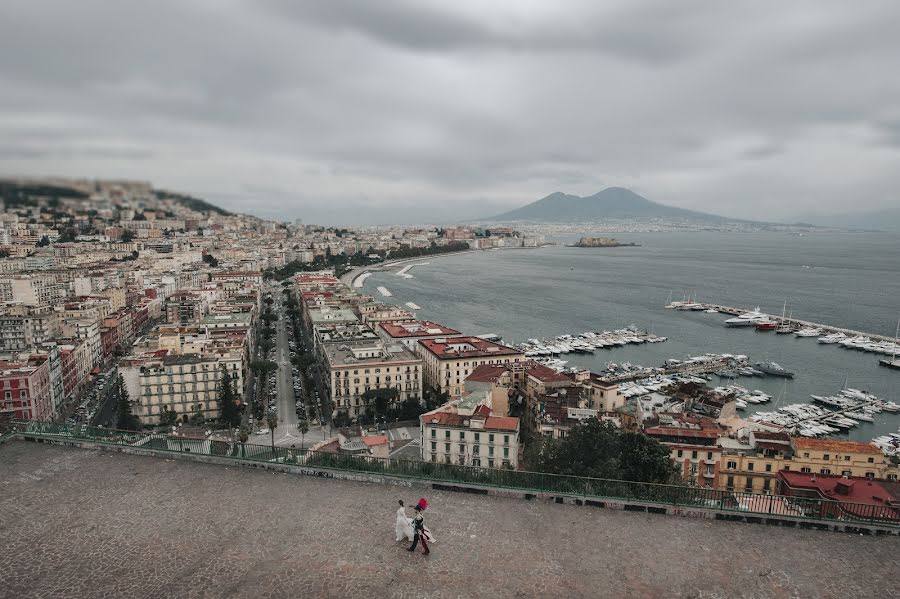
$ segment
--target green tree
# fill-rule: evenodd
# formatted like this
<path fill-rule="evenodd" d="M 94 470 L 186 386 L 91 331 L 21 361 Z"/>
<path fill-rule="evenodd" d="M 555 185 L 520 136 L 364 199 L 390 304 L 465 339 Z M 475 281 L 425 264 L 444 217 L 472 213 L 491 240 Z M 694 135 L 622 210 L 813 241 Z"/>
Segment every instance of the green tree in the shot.
<path fill-rule="evenodd" d="M 541 438 L 533 440 L 526 449 L 526 460 L 528 467 L 543 472 L 569 475 L 655 483 L 669 483 L 673 481 L 674 470 L 669 458 L 669 451 L 655 440 L 638 433 L 625 433 L 611 423 L 590 419 L 572 428 L 568 435 L 560 440 Z"/>
<path fill-rule="evenodd" d="M 307 434 L 309 430 L 309 426 L 307 420 L 302 420 L 298 423 L 297 428 L 301 435 L 301 449 L 305 442 L 305 434 Z"/>
<path fill-rule="evenodd" d="M 376 388 L 367 390 L 362 394 L 361 398 L 367 406 L 371 403 L 374 403 L 375 416 L 387 416 L 389 407 L 392 404 L 399 398 L 400 391 L 396 388 Z"/>
<path fill-rule="evenodd" d="M 230 427 L 235 427 L 239 425 L 241 420 L 241 414 L 236 402 L 232 379 L 223 364 L 218 403 L 220 421 Z"/>
<path fill-rule="evenodd" d="M 273 459 L 275 456 L 274 432 L 278 425 L 278 420 L 277 415 L 273 413 L 269 413 L 267 420 L 267 422 L 271 437 L 271 444 Z"/>
<path fill-rule="evenodd" d="M 177 421 L 178 415 L 176 411 L 165 407 L 160 416 L 160 426 L 166 427 L 170 427 L 174 425 Z"/>
<path fill-rule="evenodd" d="M 239 433 L 239 438 L 241 445 L 241 458 L 245 457 L 245 445 L 249 437 L 249 429 L 245 426 L 241 426 Z"/>
<path fill-rule="evenodd" d="M 140 427 L 140 420 L 132 413 L 132 409 L 128 391 L 125 385 L 121 373 L 118 378 L 117 387 L 118 402 L 117 403 L 117 428 L 123 430 L 138 430 Z"/>
<path fill-rule="evenodd" d="M 130 230 L 125 230 L 121 236 L 121 243 L 128 243 L 132 242 L 135 237 L 135 233 Z"/>
<path fill-rule="evenodd" d="M 36 247 L 44 247 L 50 245 L 50 241 L 47 235 L 44 236 L 42 236 L 36 244 Z"/>

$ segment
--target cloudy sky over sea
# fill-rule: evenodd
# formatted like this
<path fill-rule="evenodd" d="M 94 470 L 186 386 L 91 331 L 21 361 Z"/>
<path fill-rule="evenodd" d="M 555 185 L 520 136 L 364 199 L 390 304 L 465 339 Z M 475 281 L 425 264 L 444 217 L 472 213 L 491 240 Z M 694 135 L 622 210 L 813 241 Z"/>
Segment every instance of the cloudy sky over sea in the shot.
<path fill-rule="evenodd" d="M 394 222 L 486 216 L 525 204 L 557 190 L 586 196 L 610 185 L 629 187 L 654 201 L 731 216 L 764 220 L 887 208 L 897 203 L 900 173 L 899 3 L 895 1 L 699 2 L 558 2 L 290 1 L 184 0 L 131 1 L 6 0 L 0 4 L 0 175 L 59 175 L 152 180 L 158 186 L 195 193 L 231 209 L 324 222 Z"/>

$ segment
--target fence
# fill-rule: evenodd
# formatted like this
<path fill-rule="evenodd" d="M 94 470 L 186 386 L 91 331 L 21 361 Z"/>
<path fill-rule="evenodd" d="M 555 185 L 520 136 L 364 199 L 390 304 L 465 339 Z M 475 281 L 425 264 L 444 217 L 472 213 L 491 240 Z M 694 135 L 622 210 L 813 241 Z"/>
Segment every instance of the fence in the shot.
<path fill-rule="evenodd" d="M 550 493 L 599 500 L 635 501 L 656 504 L 700 508 L 746 515 L 775 516 L 822 521 L 827 520 L 850 524 L 873 524 L 900 528 L 900 511 L 896 506 L 852 503 L 810 498 L 717 490 L 701 487 L 657 484 L 437 463 L 332 453 L 207 439 L 187 438 L 164 434 L 114 430 L 81 425 L 70 425 L 28 421 L 10 421 L 0 432 L 32 438 L 51 438 L 92 442 L 179 453 L 192 453 L 252 462 L 264 462 L 396 477 L 432 482 L 508 489 L 531 493 Z"/>

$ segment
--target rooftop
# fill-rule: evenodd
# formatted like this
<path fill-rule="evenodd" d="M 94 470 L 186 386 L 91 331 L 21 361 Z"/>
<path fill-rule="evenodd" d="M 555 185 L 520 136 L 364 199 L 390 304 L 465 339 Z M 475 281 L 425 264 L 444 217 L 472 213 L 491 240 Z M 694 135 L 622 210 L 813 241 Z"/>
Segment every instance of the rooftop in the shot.
<path fill-rule="evenodd" d="M 279 474 L 249 468 L 229 467 L 12 441 L 0 446 L 0 513 L 16 515 L 3 520 L 0 555 L 20 556 L 14 567 L 0 568 L 0 593 L 21 598 L 194 597 L 549 597 L 855 597 L 887 597 L 896 586 L 895 567 L 900 541 L 895 537 L 860 536 L 687 518 L 532 501 Z M 429 502 L 425 520 L 437 539 L 428 558 L 407 552 L 405 545 L 394 541 L 394 521 L 398 498 L 411 507 L 423 495 Z M 855 556 L 864 556 L 864 575 L 847 570 Z"/>
<path fill-rule="evenodd" d="M 847 441 L 832 439 L 820 439 L 814 438 L 794 437 L 793 442 L 796 450 L 808 450 L 859 453 L 882 455 L 882 451 L 875 446 L 865 442 Z"/>
<path fill-rule="evenodd" d="M 467 336 L 432 339 L 423 339 L 418 342 L 439 359 L 455 359 L 473 357 L 525 356 L 521 351 L 476 337 Z"/>
<path fill-rule="evenodd" d="M 394 338 L 404 338 L 434 336 L 451 336 L 460 335 L 459 331 L 444 326 L 430 321 L 409 321 L 407 322 L 397 322 L 383 323 L 379 325 L 387 334 Z"/>

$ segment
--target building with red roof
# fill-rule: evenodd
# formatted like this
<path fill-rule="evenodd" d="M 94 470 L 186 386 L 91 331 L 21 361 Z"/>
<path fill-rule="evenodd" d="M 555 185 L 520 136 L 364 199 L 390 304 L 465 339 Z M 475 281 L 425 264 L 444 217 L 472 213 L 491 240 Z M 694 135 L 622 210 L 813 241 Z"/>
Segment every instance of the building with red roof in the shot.
<path fill-rule="evenodd" d="M 417 347 L 417 351 L 424 361 L 425 383 L 442 393 L 446 392 L 453 398 L 458 398 L 462 393 L 466 379 L 479 366 L 487 364 L 504 364 L 517 363 L 525 360 L 524 353 L 519 350 L 477 337 L 469 336 L 458 336 L 419 340 Z"/>
<path fill-rule="evenodd" d="M 436 409 L 420 416 L 422 459 L 426 461 L 479 467 L 516 468 L 518 464 L 519 436 L 520 425 L 518 418 L 493 414 L 490 392 L 468 393 Z"/>
<path fill-rule="evenodd" d="M 819 510 L 817 516 L 824 519 L 855 519 L 888 521 L 900 524 L 900 500 L 889 487 L 881 482 L 865 478 L 830 475 L 812 474 L 789 471 L 780 471 L 777 475 L 777 489 L 780 494 L 790 497 L 824 500 L 818 505 L 803 501 L 800 506 L 806 510 L 813 508 Z"/>
<path fill-rule="evenodd" d="M 389 322 L 380 322 L 375 329 L 379 336 L 388 342 L 400 342 L 407 346 L 410 350 L 415 351 L 418 340 L 458 336 L 460 332 L 451 328 L 426 320 L 410 320 L 412 321 Z"/>

